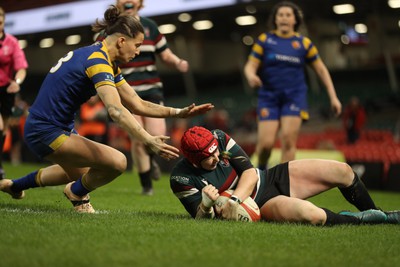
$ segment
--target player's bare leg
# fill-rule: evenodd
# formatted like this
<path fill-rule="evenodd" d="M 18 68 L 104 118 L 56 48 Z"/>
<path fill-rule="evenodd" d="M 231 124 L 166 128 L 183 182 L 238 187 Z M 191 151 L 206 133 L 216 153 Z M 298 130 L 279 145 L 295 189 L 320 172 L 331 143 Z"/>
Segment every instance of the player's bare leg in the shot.
<path fill-rule="evenodd" d="M 258 156 L 258 168 L 262 169 L 266 169 L 271 153 L 276 141 L 277 134 L 279 127 L 279 121 L 276 120 L 272 121 L 258 121 L 258 133 L 257 138 L 256 153 Z"/>
<path fill-rule="evenodd" d="M 287 162 L 295 159 L 297 141 L 300 129 L 302 123 L 302 119 L 297 116 L 283 116 L 281 119 L 281 152 L 282 150 L 281 158 L 281 162 Z"/>

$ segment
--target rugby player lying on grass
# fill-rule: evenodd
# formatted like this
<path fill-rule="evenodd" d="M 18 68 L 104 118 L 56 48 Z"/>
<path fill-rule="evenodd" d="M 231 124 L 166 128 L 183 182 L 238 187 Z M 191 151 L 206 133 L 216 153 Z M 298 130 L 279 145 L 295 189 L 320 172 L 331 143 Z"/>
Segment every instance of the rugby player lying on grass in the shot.
<path fill-rule="evenodd" d="M 222 208 L 221 219 L 238 220 L 237 209 L 240 202 L 249 196 L 254 199 L 260 209 L 262 220 L 273 222 L 288 222 L 330 226 L 344 224 L 357 224 L 369 223 L 373 224 L 386 223 L 400 224 L 400 211 L 385 212 L 378 209 L 361 180 L 348 164 L 332 160 L 312 159 L 295 160 L 280 164 L 267 170 L 262 171 L 254 167 L 249 158 L 239 145 L 227 134 L 220 130 L 210 131 L 202 127 L 195 126 L 186 131 L 181 140 L 181 150 L 184 156 L 175 166 L 170 177 L 170 185 L 173 192 L 179 199 L 189 214 L 194 218 L 215 218 L 215 212 L 213 206 L 221 192 L 230 189 L 234 190 L 232 197 Z M 307 199 L 337 186 L 345 199 L 356 207 L 359 211 L 355 212 L 343 211 L 338 213 L 316 206 Z"/>

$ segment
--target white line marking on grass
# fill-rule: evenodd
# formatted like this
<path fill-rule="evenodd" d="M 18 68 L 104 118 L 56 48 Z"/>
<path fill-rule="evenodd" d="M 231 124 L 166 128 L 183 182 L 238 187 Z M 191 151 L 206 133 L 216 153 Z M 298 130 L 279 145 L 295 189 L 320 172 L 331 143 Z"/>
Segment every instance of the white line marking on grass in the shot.
<path fill-rule="evenodd" d="M 56 211 L 50 211 L 36 210 L 27 208 L 23 209 L 11 208 L 0 208 L 0 212 L 1 211 L 12 213 L 23 213 L 38 214 L 49 213 L 53 213 Z M 109 214 L 110 212 L 106 210 L 96 210 L 94 214 Z"/>
<path fill-rule="evenodd" d="M 28 209 L 18 209 L 14 208 L 14 209 L 7 208 L 4 208 L 0 209 L 2 211 L 13 213 L 30 213 L 37 214 L 46 213 L 43 211 Z"/>

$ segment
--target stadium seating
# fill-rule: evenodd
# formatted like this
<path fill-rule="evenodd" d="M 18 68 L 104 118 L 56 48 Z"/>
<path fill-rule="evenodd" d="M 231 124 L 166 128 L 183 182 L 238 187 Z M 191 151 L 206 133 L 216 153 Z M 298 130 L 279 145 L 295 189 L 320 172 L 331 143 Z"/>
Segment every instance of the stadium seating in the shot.
<path fill-rule="evenodd" d="M 385 130 L 367 130 L 363 132 L 359 140 L 354 144 L 348 144 L 346 141 L 346 135 L 344 131 L 340 129 L 327 129 L 323 132 L 317 133 L 303 133 L 299 136 L 298 143 L 298 149 L 334 149 L 340 151 L 344 154 L 347 163 L 354 167 L 359 168 L 361 164 L 363 167 L 362 179 L 367 186 L 372 189 L 383 189 L 387 190 L 400 191 L 400 143 L 395 140 L 391 131 Z M 279 141 L 275 147 L 280 147 Z"/>

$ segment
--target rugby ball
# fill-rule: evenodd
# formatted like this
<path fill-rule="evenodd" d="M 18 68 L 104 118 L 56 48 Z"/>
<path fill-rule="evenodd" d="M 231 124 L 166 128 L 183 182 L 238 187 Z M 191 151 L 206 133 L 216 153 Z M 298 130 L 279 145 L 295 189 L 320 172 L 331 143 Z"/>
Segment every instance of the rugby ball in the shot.
<path fill-rule="evenodd" d="M 238 210 L 238 217 L 239 221 L 248 222 L 255 222 L 260 220 L 261 219 L 260 210 L 258 206 L 255 202 L 251 197 L 249 197 L 246 199 L 239 205 Z M 233 190 L 227 190 L 223 192 L 222 192 L 214 204 L 214 208 L 216 215 L 216 217 L 220 217 L 221 213 L 221 209 L 224 204 L 229 200 L 233 192 Z"/>

